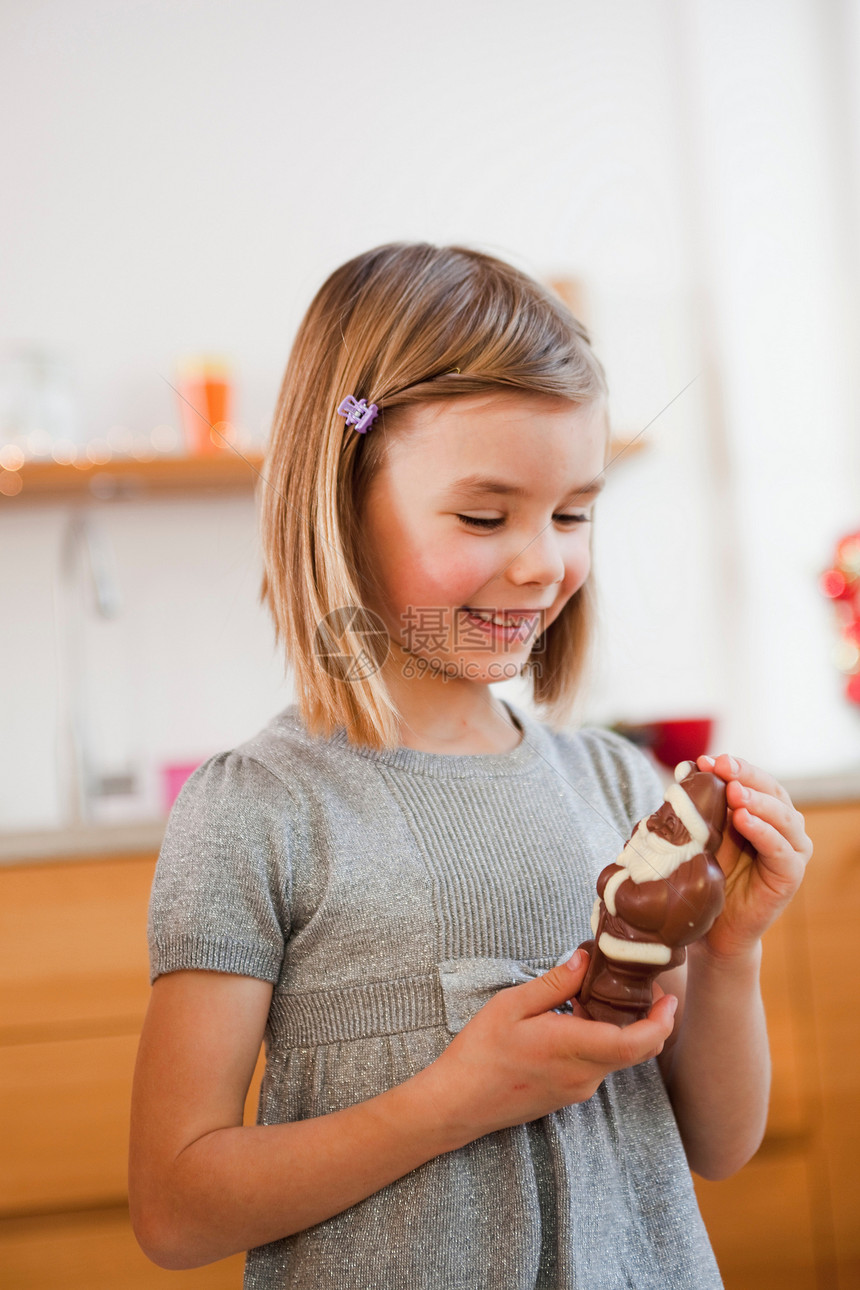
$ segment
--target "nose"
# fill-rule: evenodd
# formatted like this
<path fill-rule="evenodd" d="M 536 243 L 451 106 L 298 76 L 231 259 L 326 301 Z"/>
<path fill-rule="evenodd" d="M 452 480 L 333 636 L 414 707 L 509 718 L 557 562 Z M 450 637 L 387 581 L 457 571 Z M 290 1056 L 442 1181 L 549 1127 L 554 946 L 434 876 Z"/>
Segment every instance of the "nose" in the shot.
<path fill-rule="evenodd" d="M 542 585 L 550 585 L 564 581 L 566 568 L 559 536 L 551 524 L 517 549 L 510 559 L 507 568 L 507 576 L 516 585 L 535 583 Z"/>

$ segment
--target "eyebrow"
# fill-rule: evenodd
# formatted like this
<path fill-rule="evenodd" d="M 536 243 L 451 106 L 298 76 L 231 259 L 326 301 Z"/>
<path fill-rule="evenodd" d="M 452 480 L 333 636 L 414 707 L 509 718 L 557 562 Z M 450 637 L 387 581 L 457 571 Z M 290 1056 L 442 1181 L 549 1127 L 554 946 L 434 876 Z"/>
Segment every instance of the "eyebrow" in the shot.
<path fill-rule="evenodd" d="M 473 474 L 455 481 L 449 488 L 449 493 L 465 496 L 476 496 L 483 495 L 525 497 L 528 491 L 519 485 L 477 474 Z M 585 484 L 572 487 L 565 495 L 566 500 L 575 496 L 586 497 L 595 497 L 605 486 L 605 478 L 602 474 Z"/>

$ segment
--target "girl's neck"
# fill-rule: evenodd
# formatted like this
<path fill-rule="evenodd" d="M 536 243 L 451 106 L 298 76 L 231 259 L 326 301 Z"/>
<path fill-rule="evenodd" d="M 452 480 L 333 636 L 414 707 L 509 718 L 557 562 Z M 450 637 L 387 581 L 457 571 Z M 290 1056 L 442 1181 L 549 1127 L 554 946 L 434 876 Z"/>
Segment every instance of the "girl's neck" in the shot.
<path fill-rule="evenodd" d="M 523 732 L 515 725 L 507 708 L 490 690 L 488 686 L 426 678 L 423 682 L 414 683 L 398 678 L 387 678 L 393 698 L 401 714 L 400 745 L 421 752 L 446 755 L 473 755 L 506 753 L 516 747 L 522 740 Z"/>
<path fill-rule="evenodd" d="M 447 737 L 432 732 L 428 733 L 403 726 L 400 739 L 402 746 L 418 751 L 446 755 L 470 755 L 497 754 L 511 751 L 522 742 L 522 733 L 509 719 L 496 716 L 491 729 L 465 727 Z"/>

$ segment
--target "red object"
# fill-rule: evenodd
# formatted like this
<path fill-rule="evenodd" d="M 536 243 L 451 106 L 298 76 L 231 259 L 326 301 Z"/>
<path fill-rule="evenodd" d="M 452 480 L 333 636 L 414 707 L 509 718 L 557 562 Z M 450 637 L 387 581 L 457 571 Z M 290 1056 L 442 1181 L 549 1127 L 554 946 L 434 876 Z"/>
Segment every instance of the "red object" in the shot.
<path fill-rule="evenodd" d="M 673 770 L 678 763 L 687 760 L 694 760 L 698 756 L 708 751 L 714 724 L 712 718 L 690 718 L 652 722 L 654 733 L 653 741 L 650 745 L 653 755 L 666 767 Z"/>
<path fill-rule="evenodd" d="M 845 575 L 839 569 L 831 569 L 822 574 L 820 581 L 821 590 L 829 599 L 845 599 L 850 597 L 851 592 Z"/>
<path fill-rule="evenodd" d="M 649 749 L 660 763 L 673 771 L 679 762 L 696 759 L 700 755 L 708 752 L 713 733 L 714 719 L 710 717 L 698 717 L 661 720 L 638 724 L 618 722 L 612 728 L 636 743 Z"/>
<path fill-rule="evenodd" d="M 843 642 L 855 648 L 860 642 L 860 530 L 842 537 L 837 543 L 834 564 L 822 573 L 819 579 L 819 586 L 822 593 L 833 601 L 838 630 Z M 856 649 L 848 649 L 845 653 L 848 662 L 841 666 L 846 676 L 845 695 L 850 702 L 860 705 L 860 665 Z"/>

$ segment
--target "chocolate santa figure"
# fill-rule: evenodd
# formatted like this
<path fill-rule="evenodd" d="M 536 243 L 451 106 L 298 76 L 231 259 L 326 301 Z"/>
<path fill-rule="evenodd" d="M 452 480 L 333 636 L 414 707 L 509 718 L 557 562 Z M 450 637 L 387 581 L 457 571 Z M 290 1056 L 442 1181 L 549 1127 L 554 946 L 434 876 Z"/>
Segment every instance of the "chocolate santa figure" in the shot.
<path fill-rule="evenodd" d="M 699 771 L 693 762 L 682 762 L 675 768 L 675 782 L 667 788 L 663 804 L 652 815 L 640 821 L 617 859 L 600 873 L 592 919 L 593 940 L 583 943 L 591 958 L 577 1001 L 589 1019 L 612 1022 L 622 1027 L 645 1017 L 652 1005 L 652 983 L 656 976 L 685 962 L 685 947 L 706 934 L 724 907 L 725 878 L 715 858 L 727 822 L 726 783 L 714 774 Z"/>

